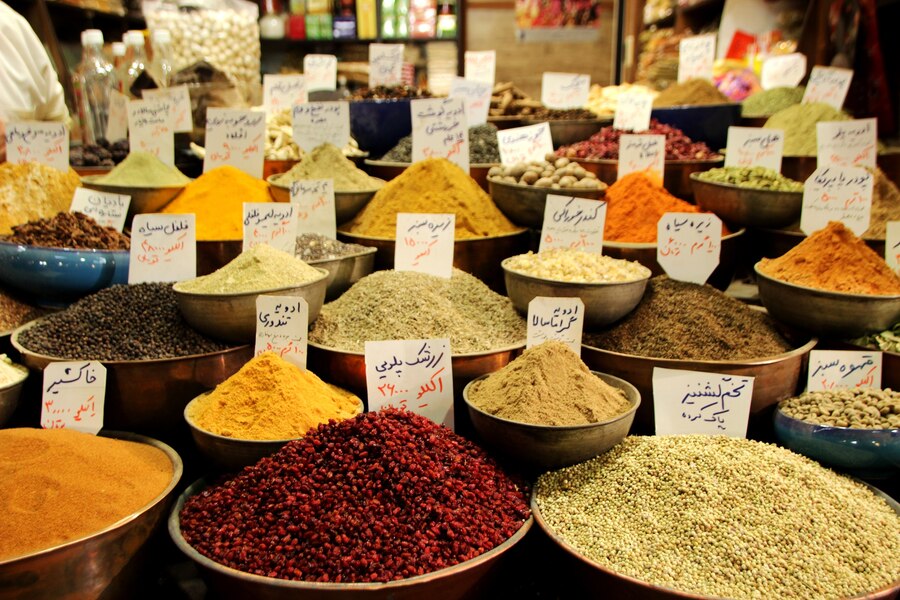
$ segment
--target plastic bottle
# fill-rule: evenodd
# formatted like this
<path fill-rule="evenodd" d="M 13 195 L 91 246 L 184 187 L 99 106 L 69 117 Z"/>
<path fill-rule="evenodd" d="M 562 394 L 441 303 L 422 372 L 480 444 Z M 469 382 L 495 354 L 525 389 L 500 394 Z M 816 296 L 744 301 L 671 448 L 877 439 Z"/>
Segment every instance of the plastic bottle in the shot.
<path fill-rule="evenodd" d="M 124 76 L 126 64 L 125 65 L 126 45 L 122 42 L 113 42 L 111 46 L 112 50 L 114 72 L 117 79 L 117 90 L 121 92 L 122 90 L 122 83 L 125 78 Z"/>
<path fill-rule="evenodd" d="M 129 30 L 124 34 L 123 39 L 127 47 L 126 62 L 127 66 L 123 86 L 123 92 L 130 96 L 135 98 L 130 89 L 135 80 L 147 70 L 147 61 L 144 36 L 142 32 L 137 30 Z"/>
<path fill-rule="evenodd" d="M 106 138 L 106 134 L 110 97 L 111 92 L 117 88 L 118 83 L 113 66 L 103 55 L 103 33 L 96 29 L 82 31 L 81 39 L 83 48 L 81 61 L 74 73 L 74 83 L 76 91 L 77 110 L 81 126 L 82 141 L 84 145 L 95 144 L 100 140 Z"/>
<path fill-rule="evenodd" d="M 151 37 L 153 52 L 153 59 L 150 66 L 150 72 L 160 87 L 167 87 L 171 85 L 171 81 L 173 74 L 173 65 L 171 45 L 171 33 L 166 29 L 153 30 Z"/>

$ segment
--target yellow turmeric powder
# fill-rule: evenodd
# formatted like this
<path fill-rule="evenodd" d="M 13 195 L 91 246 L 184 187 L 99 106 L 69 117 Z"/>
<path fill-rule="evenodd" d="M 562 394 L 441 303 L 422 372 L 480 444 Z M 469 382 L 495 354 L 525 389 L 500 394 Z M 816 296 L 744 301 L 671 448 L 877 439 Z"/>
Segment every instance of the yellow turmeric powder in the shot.
<path fill-rule="evenodd" d="M 239 371 L 192 404 L 187 416 L 196 427 L 218 435 L 247 440 L 282 440 L 302 437 L 307 431 L 331 420 L 345 420 L 359 413 L 361 405 L 359 398 L 342 389 L 324 382 L 311 372 L 303 370 L 272 352 L 264 352 L 245 364 Z"/>
<path fill-rule="evenodd" d="M 243 238 L 243 202 L 272 202 L 267 182 L 252 177 L 234 167 L 227 165 L 210 170 L 186 186 L 173 201 L 160 212 L 172 214 L 185 214 L 192 213 L 196 214 L 197 240 L 201 241 L 222 240 L 239 240 Z"/>
<path fill-rule="evenodd" d="M 477 182 L 456 165 L 444 158 L 432 158 L 415 163 L 377 192 L 367 206 L 350 222 L 339 229 L 361 235 L 394 239 L 396 235 L 396 213 L 455 213 L 455 239 L 466 239 L 514 233 L 522 230 L 510 222 L 496 206 L 489 195 L 481 189 Z"/>

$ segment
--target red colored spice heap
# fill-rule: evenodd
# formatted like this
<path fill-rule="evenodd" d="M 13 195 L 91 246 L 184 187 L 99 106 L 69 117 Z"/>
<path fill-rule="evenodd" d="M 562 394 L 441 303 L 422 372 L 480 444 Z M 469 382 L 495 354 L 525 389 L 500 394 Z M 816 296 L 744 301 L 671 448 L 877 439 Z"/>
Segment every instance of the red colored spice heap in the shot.
<path fill-rule="evenodd" d="M 248 573 L 291 580 L 330 582 L 385 582 L 425 574 L 474 558 L 507 540 L 529 516 L 526 491 L 503 472 L 483 450 L 448 429 L 409 412 L 391 409 L 365 414 L 342 422 L 325 424 L 226 482 L 189 499 L 180 515 L 182 534 L 191 545 L 213 561 Z"/>

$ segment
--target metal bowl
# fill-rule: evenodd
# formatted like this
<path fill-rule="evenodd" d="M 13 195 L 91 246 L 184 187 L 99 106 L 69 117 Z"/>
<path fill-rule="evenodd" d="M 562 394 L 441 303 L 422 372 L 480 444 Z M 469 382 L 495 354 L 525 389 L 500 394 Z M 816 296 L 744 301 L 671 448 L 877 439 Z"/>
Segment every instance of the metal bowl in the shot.
<path fill-rule="evenodd" d="M 168 523 L 169 533 L 179 550 L 197 564 L 203 577 L 216 598 L 242 600 L 249 598 L 260 598 L 268 600 L 296 600 L 364 598 L 375 600 L 413 600 L 424 598 L 431 600 L 445 600 L 461 598 L 471 594 L 485 576 L 496 566 L 503 555 L 525 537 L 534 522 L 530 516 L 514 535 L 498 546 L 472 559 L 447 568 L 423 575 L 386 583 L 330 583 L 291 581 L 249 574 L 220 564 L 204 556 L 187 543 L 181 533 L 179 515 L 187 499 L 203 490 L 207 485 L 206 481 L 198 480 L 180 496 L 170 515 Z"/>
<path fill-rule="evenodd" d="M 184 189 L 187 185 L 158 187 L 140 186 L 122 186 L 105 184 L 97 181 L 102 175 L 91 175 L 80 178 L 84 187 L 99 191 L 130 196 L 131 198 L 126 223 L 130 223 L 132 215 L 158 212 L 172 200 Z"/>
<path fill-rule="evenodd" d="M 337 258 L 308 261 L 309 265 L 326 270 L 328 274 L 326 281 L 325 301 L 331 301 L 337 298 L 357 281 L 373 272 L 377 249 L 370 247 L 360 253 Z"/>
<path fill-rule="evenodd" d="M 703 172 L 724 165 L 724 157 L 711 159 L 685 160 L 667 160 L 664 164 L 664 172 L 663 187 L 677 198 L 689 200 L 695 196 L 691 180 L 692 174 Z M 587 170 L 596 174 L 600 180 L 610 185 L 614 184 L 617 180 L 618 174 L 618 159 L 593 159 L 571 158 Z"/>
<path fill-rule="evenodd" d="M 775 319 L 822 336 L 833 336 L 840 339 L 852 338 L 888 329 L 900 319 L 900 295 L 874 295 L 845 293 L 822 290 L 793 284 L 767 276 L 759 270 L 759 262 L 754 267 L 761 302 Z"/>
<path fill-rule="evenodd" d="M 351 220 L 366 206 L 379 189 L 367 191 L 344 191 L 334 190 L 336 222 L 339 225 Z M 288 203 L 290 202 L 290 186 L 274 182 L 271 176 L 265 180 L 269 183 L 269 192 L 274 201 Z M 379 179 L 382 186 L 386 183 L 383 179 Z"/>
<path fill-rule="evenodd" d="M 486 374 L 471 382 L 464 388 L 463 397 L 475 430 L 484 441 L 508 456 L 544 470 L 561 468 L 581 462 L 602 454 L 620 442 L 628 433 L 642 399 L 636 388 L 626 381 L 608 374 L 592 371 L 595 375 L 606 383 L 624 391 L 631 406 L 626 412 L 605 421 L 583 425 L 563 426 L 538 425 L 505 419 L 486 412 L 473 405 L 468 396 L 474 383 L 491 376 Z"/>
<path fill-rule="evenodd" d="M 713 150 L 726 147 L 728 130 L 730 126 L 739 125 L 741 118 L 741 105 L 737 103 L 723 103 L 710 105 L 663 107 L 652 109 L 651 116 L 660 122 L 680 129 L 692 140 L 706 143 Z"/>
<path fill-rule="evenodd" d="M 543 279 L 523 274 L 509 269 L 507 265 L 509 258 L 501 262 L 504 274 L 507 293 L 517 310 L 527 315 L 529 302 L 536 297 L 580 297 L 585 305 L 584 323 L 586 328 L 599 327 L 615 322 L 629 313 L 637 306 L 643 296 L 650 274 L 641 279 L 623 282 L 597 283 L 580 283 Z"/>
<path fill-rule="evenodd" d="M 729 287 L 742 255 L 741 240 L 746 229 L 741 229 L 736 232 L 723 236 L 719 264 L 708 279 L 707 283 L 720 290 L 724 290 Z M 640 263 L 651 270 L 653 276 L 664 274 L 664 270 L 657 261 L 657 243 L 638 243 L 616 242 L 604 240 L 603 245 L 603 253 L 611 257 L 635 261 Z"/>
<path fill-rule="evenodd" d="M 319 278 L 301 285 L 259 291 L 225 294 L 195 293 L 181 289 L 182 281 L 173 285 L 179 309 L 186 322 L 192 327 L 205 335 L 218 340 L 235 343 L 251 343 L 255 338 L 257 321 L 256 316 L 256 300 L 258 296 L 267 295 L 289 296 L 302 298 L 308 302 L 308 322 L 312 323 L 317 317 L 324 302 L 329 273 L 326 269 L 316 267 L 320 274 Z"/>
<path fill-rule="evenodd" d="M 380 156 L 392 148 L 404 137 L 410 134 L 412 129 L 410 102 L 410 98 L 398 98 L 396 99 L 376 99 L 356 100 L 349 102 L 349 111 L 351 135 L 357 142 L 360 149 L 366 151 L 375 156 Z"/>
<path fill-rule="evenodd" d="M 395 178 L 405 171 L 413 163 L 407 163 L 366 159 L 365 162 L 365 171 L 374 177 L 389 181 Z M 469 174 L 479 185 L 484 191 L 489 191 L 487 180 L 488 171 L 499 163 L 492 164 L 470 164 L 469 169 Z"/>
<path fill-rule="evenodd" d="M 816 156 L 783 156 L 782 161 L 782 175 L 798 181 L 805 182 L 812 174 L 818 166 L 818 160 Z M 900 185 L 900 151 L 887 151 L 878 153 L 876 159 L 876 164 L 895 185 Z"/>
<path fill-rule="evenodd" d="M 145 543 L 164 521 L 177 485 L 181 478 L 183 467 L 180 457 L 172 448 L 162 442 L 131 433 L 104 431 L 102 436 L 150 445 L 163 451 L 173 463 L 173 476 L 167 487 L 154 499 L 142 509 L 91 535 L 20 557 L 0 562 L 0 594 L 4 599 L 129 597 L 135 594 L 136 572 L 148 565 L 147 556 L 140 552 Z"/>
<path fill-rule="evenodd" d="M 21 380 L 6 385 L 0 388 L 0 427 L 4 426 L 12 416 L 17 408 L 23 387 L 25 382 L 28 377 L 28 373 L 26 371 Z"/>
<path fill-rule="evenodd" d="M 596 133 L 604 126 L 611 124 L 612 118 L 553 120 L 538 119 L 527 117 L 522 120 L 524 126 L 539 124 L 545 122 L 549 124 L 552 143 L 554 148 L 584 140 Z"/>
<path fill-rule="evenodd" d="M 516 115 L 510 115 L 490 116 L 487 117 L 487 122 L 495 126 L 499 130 L 514 128 L 522 126 L 523 122 L 523 117 Z"/>
<path fill-rule="evenodd" d="M 243 247 L 243 240 L 218 240 L 214 241 L 198 240 L 196 244 L 196 248 L 197 268 L 196 272 L 197 276 L 207 275 L 221 268 L 236 258 L 241 254 Z"/>
<path fill-rule="evenodd" d="M 282 174 L 288 171 L 301 161 L 299 160 L 272 160 L 266 159 L 264 162 L 262 178 L 267 180 L 270 176 Z"/>
<path fill-rule="evenodd" d="M 528 185 L 504 183 L 493 179 L 488 179 L 489 191 L 494 202 L 505 216 L 516 225 L 538 229 L 542 228 L 547 195 L 551 194 L 590 199 L 601 199 L 605 194 L 607 185 L 600 181 L 599 187 L 595 189 L 575 188 L 564 188 L 560 189 L 542 188 Z"/>
<path fill-rule="evenodd" d="M 744 227 L 769 228 L 780 228 L 791 224 L 800 217 L 803 201 L 803 191 L 792 192 L 742 187 L 732 184 L 705 181 L 699 178 L 697 173 L 690 174 L 697 206 L 705 210 L 713 212 L 728 223 Z"/>
<path fill-rule="evenodd" d="M 754 250 L 753 254 L 757 257 L 777 258 L 787 253 L 807 237 L 800 229 L 780 229 L 758 228 L 751 232 L 749 244 Z M 863 238 L 864 242 L 880 256 L 885 256 L 885 239 L 867 239 Z M 794 223 L 800 223 L 796 219 Z"/>

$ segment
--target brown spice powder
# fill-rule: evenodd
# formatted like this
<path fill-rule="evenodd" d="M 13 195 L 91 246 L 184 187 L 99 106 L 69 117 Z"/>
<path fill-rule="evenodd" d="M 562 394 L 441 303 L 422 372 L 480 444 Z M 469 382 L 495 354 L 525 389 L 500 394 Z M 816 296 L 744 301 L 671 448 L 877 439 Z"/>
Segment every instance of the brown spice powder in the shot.
<path fill-rule="evenodd" d="M 51 167 L 38 163 L 26 163 L 22 164 L 2 163 L 0 167 L 0 233 L 10 233 L 12 226 L 32 220 L 48 217 L 68 210 L 75 190 L 80 184 L 80 178 L 74 170 L 63 173 Z"/>

